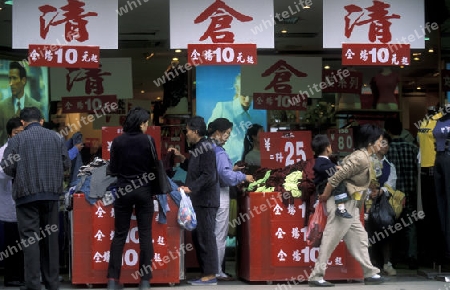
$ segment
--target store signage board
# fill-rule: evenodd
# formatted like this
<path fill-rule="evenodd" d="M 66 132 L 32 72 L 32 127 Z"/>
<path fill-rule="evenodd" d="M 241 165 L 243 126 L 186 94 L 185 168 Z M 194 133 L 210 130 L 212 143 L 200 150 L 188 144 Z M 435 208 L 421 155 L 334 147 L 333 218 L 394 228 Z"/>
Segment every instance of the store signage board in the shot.
<path fill-rule="evenodd" d="M 231 46 L 235 44 L 254 44 L 259 48 L 274 48 L 274 5 L 272 0 L 250 0 L 246 1 L 238 0 L 170 0 L 170 49 L 186 49 L 189 44 L 212 44 L 225 43 Z"/>
<path fill-rule="evenodd" d="M 257 63 L 257 49 L 255 44 L 188 44 L 188 62 L 196 66 L 199 65 L 253 65 Z"/>
<path fill-rule="evenodd" d="M 12 15 L 12 28 L 13 30 L 12 49 L 28 49 L 29 44 L 39 44 L 58 47 L 62 45 L 81 46 L 98 46 L 102 49 L 118 49 L 118 16 L 117 12 L 118 4 L 118 0 L 98 0 L 94 1 L 80 0 L 75 1 L 69 0 L 14 0 Z"/>
<path fill-rule="evenodd" d="M 410 48 L 409 44 L 398 45 L 382 44 L 372 44 L 368 43 L 364 44 L 356 44 L 344 43 L 342 46 L 342 65 L 355 65 L 388 66 L 405 66 L 410 65 L 411 57 Z"/>
<path fill-rule="evenodd" d="M 102 127 L 102 158 L 106 160 L 110 160 L 110 150 L 112 142 L 115 137 L 120 136 L 123 132 L 123 126 L 116 126 L 114 127 Z M 161 158 L 161 127 L 157 126 L 149 126 L 145 134 L 152 136 L 155 142 L 156 150 L 157 150 L 158 158 Z"/>
<path fill-rule="evenodd" d="M 242 95 L 252 95 L 254 108 L 259 109 L 284 110 L 306 110 L 308 98 L 321 98 L 322 94 L 321 88 L 322 76 L 322 59 L 319 57 L 290 57 L 268 56 L 260 56 L 258 59 L 258 64 L 253 66 L 242 66 Z"/>
<path fill-rule="evenodd" d="M 117 97 L 114 95 L 104 95 L 100 96 L 76 97 L 63 97 L 61 101 L 62 101 L 62 113 L 93 113 L 98 116 L 102 116 L 107 113 L 110 114 L 117 110 L 118 106 L 117 101 Z"/>
<path fill-rule="evenodd" d="M 313 158 L 313 154 L 310 143 L 311 143 L 312 136 L 310 131 L 282 131 L 280 132 L 265 132 L 260 134 L 261 167 L 274 169 L 277 168 L 282 168 L 296 163 L 302 160 L 306 161 L 308 159 Z"/>
<path fill-rule="evenodd" d="M 85 226 L 91 226 L 93 235 L 89 237 L 91 245 L 91 265 L 93 270 L 107 270 L 109 262 L 111 241 L 114 235 L 114 224 L 115 214 L 113 205 L 106 206 L 101 203 L 96 203 L 97 207 L 91 211 L 93 224 Z M 130 227 L 123 252 L 122 269 L 137 269 L 139 266 L 139 242 L 138 229 L 135 211 L 133 210 L 130 223 Z M 154 257 L 152 257 L 153 262 L 157 265 L 157 269 L 167 269 L 168 263 L 164 262 L 163 258 L 168 256 L 168 247 L 167 243 L 168 235 L 166 224 L 153 223 L 152 231 L 153 239 Z M 119 198 L 121 197 L 119 192 Z"/>
<path fill-rule="evenodd" d="M 99 68 L 92 69 L 82 68 L 50 68 L 50 77 L 51 101 L 59 101 L 63 97 L 97 96 L 108 95 L 116 95 L 118 99 L 128 99 L 133 97 L 132 81 L 131 58 L 102 58 L 100 62 Z"/>
<path fill-rule="evenodd" d="M 360 43 L 401 45 L 410 44 L 410 49 L 425 49 L 425 36 L 429 34 L 432 30 L 438 29 L 437 23 L 425 23 L 425 13 L 424 0 L 340 0 L 323 0 L 323 48 L 341 48 L 343 43 Z"/>
<path fill-rule="evenodd" d="M 347 128 L 349 129 L 328 129 L 327 131 L 327 135 L 330 141 L 332 148 L 333 152 L 338 153 L 347 153 L 349 154 L 353 152 L 355 147 L 353 133 L 353 129 L 351 128 Z"/>
<path fill-rule="evenodd" d="M 47 45 L 40 45 L 30 44 L 28 50 L 28 62 L 30 66 L 62 67 L 65 68 L 99 68 L 99 63 L 100 51 L 99 46 L 58 46 L 54 49 L 53 49 Z"/>
<path fill-rule="evenodd" d="M 363 83 L 363 74 L 364 73 L 347 69 L 341 69 L 337 70 L 323 70 L 322 76 L 322 80 L 327 86 L 321 91 L 324 93 L 342 93 L 357 94 L 361 94 L 361 91 Z M 342 78 L 339 76 L 343 76 Z"/>

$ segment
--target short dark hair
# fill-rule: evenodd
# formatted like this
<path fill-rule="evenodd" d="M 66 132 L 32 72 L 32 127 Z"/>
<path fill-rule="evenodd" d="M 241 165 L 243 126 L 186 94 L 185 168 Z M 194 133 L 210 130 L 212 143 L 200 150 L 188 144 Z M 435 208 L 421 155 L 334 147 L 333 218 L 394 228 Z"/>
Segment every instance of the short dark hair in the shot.
<path fill-rule="evenodd" d="M 7 135 L 10 136 L 12 135 L 12 131 L 17 128 L 23 126 L 22 121 L 21 123 L 21 118 L 17 117 L 15 117 L 8 120 L 6 126 Z"/>
<path fill-rule="evenodd" d="M 392 137 L 386 132 L 384 133 L 383 134 L 383 139 L 386 140 L 389 145 L 392 141 Z"/>
<path fill-rule="evenodd" d="M 384 127 L 387 132 L 393 135 L 400 135 L 403 129 L 403 126 L 401 121 L 397 118 L 387 118 L 385 122 Z"/>
<path fill-rule="evenodd" d="M 123 124 L 123 131 L 126 132 L 138 132 L 141 130 L 140 127 L 141 124 L 147 122 L 150 118 L 150 112 L 147 110 L 140 107 L 134 107 L 129 111 Z"/>
<path fill-rule="evenodd" d="M 244 140 L 244 149 L 242 157 L 242 160 L 245 160 L 245 156 L 253 149 L 254 145 L 254 141 L 252 137 L 257 135 L 259 130 L 263 129 L 263 126 L 259 124 L 253 124 L 247 129 L 246 134 Z"/>
<path fill-rule="evenodd" d="M 208 136 L 210 136 L 215 133 L 214 132 L 218 131 L 220 132 L 224 132 L 229 129 L 233 127 L 233 123 L 228 120 L 229 119 L 223 118 L 218 118 L 208 124 L 208 133 L 207 131 Z"/>
<path fill-rule="evenodd" d="M 373 144 L 382 136 L 383 132 L 383 130 L 379 127 L 372 124 L 365 124 L 360 127 L 358 131 L 358 135 L 359 139 L 358 146 L 359 149 L 366 148 L 370 145 L 368 144 Z"/>
<path fill-rule="evenodd" d="M 42 115 L 40 111 L 37 107 L 26 107 L 22 109 L 20 113 L 20 119 L 26 122 L 38 122 L 42 119 L 43 119 Z"/>
<path fill-rule="evenodd" d="M 19 74 L 20 78 L 21 79 L 25 77 L 26 79 L 27 75 L 26 71 L 25 69 L 23 65 L 22 65 L 18 62 L 14 61 L 9 64 L 9 68 L 10 70 L 14 69 L 18 69 L 19 70 Z"/>
<path fill-rule="evenodd" d="M 318 134 L 312 139 L 311 144 L 311 146 L 316 156 L 323 154 L 328 146 L 332 145 L 331 144 L 326 134 Z"/>
<path fill-rule="evenodd" d="M 203 117 L 199 116 L 194 116 L 188 120 L 186 125 L 187 125 L 188 128 L 194 131 L 197 131 L 198 135 L 201 137 L 205 136 L 207 132 L 206 128 L 206 124 Z"/>

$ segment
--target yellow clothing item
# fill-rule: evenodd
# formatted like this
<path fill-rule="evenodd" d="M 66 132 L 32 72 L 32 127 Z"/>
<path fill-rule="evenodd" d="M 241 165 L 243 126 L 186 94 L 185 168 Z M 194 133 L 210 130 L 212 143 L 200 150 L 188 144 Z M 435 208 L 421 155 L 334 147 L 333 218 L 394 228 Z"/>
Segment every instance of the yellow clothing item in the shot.
<path fill-rule="evenodd" d="M 433 130 L 436 125 L 437 121 L 442 115 L 440 112 L 429 119 L 423 121 L 420 125 L 417 135 L 420 148 L 420 157 L 421 167 L 430 167 L 434 166 L 436 154 L 435 145 L 435 139 L 433 135 Z"/>

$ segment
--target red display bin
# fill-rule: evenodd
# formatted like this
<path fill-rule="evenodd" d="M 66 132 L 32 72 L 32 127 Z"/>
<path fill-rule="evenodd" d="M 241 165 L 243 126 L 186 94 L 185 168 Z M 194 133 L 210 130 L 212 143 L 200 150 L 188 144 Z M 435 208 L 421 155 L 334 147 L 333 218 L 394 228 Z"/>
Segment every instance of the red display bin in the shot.
<path fill-rule="evenodd" d="M 85 199 L 84 194 L 73 194 L 73 210 L 71 215 L 72 237 L 72 263 L 71 276 L 72 284 L 106 284 L 106 280 L 110 246 L 114 231 L 114 209 L 112 205 L 108 206 L 91 205 Z M 154 215 L 152 232 L 153 236 L 154 256 L 152 264 L 152 271 L 153 277 L 150 283 L 168 283 L 172 285 L 179 283 L 180 279 L 184 279 L 184 254 L 188 251 L 192 251 L 193 245 L 183 245 L 184 235 L 176 220 L 178 208 L 172 200 L 167 198 L 171 211 L 167 213 L 167 224 L 161 224 L 156 221 L 157 214 Z M 129 232 L 124 249 L 123 260 L 120 282 L 127 284 L 136 284 L 140 282 L 139 270 L 139 245 L 136 219 L 133 213 Z"/>
<path fill-rule="evenodd" d="M 253 192 L 240 199 L 240 208 L 236 221 L 240 226 L 238 241 L 239 247 L 239 259 L 238 274 L 240 278 L 249 281 L 291 281 L 302 282 L 307 280 L 313 268 L 318 255 L 319 247 L 309 247 L 306 242 L 306 227 L 304 222 L 307 209 L 300 199 L 294 199 L 294 203 L 288 206 L 283 203 L 280 193 L 276 192 L 265 193 L 261 192 Z M 359 263 L 349 254 L 343 241 L 341 241 L 328 261 L 328 267 L 324 279 L 329 280 L 350 280 L 363 279 L 363 272 Z"/>

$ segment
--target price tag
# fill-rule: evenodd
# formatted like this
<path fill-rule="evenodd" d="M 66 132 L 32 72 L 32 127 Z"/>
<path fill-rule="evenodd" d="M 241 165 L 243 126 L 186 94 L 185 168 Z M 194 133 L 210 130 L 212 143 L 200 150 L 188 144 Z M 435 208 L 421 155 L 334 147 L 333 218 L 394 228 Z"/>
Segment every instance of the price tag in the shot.
<path fill-rule="evenodd" d="M 408 44 L 353 44 L 344 43 L 342 46 L 342 65 L 374 65 L 378 66 L 382 65 L 389 66 L 395 65 L 402 66 L 410 64 L 410 45 Z"/>
<path fill-rule="evenodd" d="M 296 110 L 305 111 L 307 108 L 307 96 L 299 94 L 290 94 L 268 93 L 253 93 L 253 103 L 254 109 L 273 110 Z"/>
<path fill-rule="evenodd" d="M 100 50 L 99 46 L 77 46 L 55 45 L 41 45 L 29 44 L 28 59 L 30 66 L 62 67 L 67 68 L 99 68 L 99 63 Z"/>
<path fill-rule="evenodd" d="M 332 149 L 334 152 L 345 153 L 352 153 L 354 150 L 354 146 L 353 129 L 349 128 L 350 129 L 328 129 L 327 131 L 327 135 L 331 143 Z"/>
<path fill-rule="evenodd" d="M 261 167 L 271 168 L 272 169 L 285 167 L 296 163 L 302 160 L 306 160 L 313 157 L 313 153 L 311 147 L 311 131 L 284 131 L 282 132 L 265 132 L 260 134 L 261 154 Z"/>
<path fill-rule="evenodd" d="M 107 113 L 109 114 L 113 112 L 118 109 L 117 98 L 115 95 L 104 95 L 100 96 L 95 96 L 73 97 L 62 97 L 62 113 L 92 113 L 105 115 Z"/>
<path fill-rule="evenodd" d="M 257 65 L 257 53 L 256 44 L 188 44 L 188 62 L 196 66 L 199 65 Z"/>

